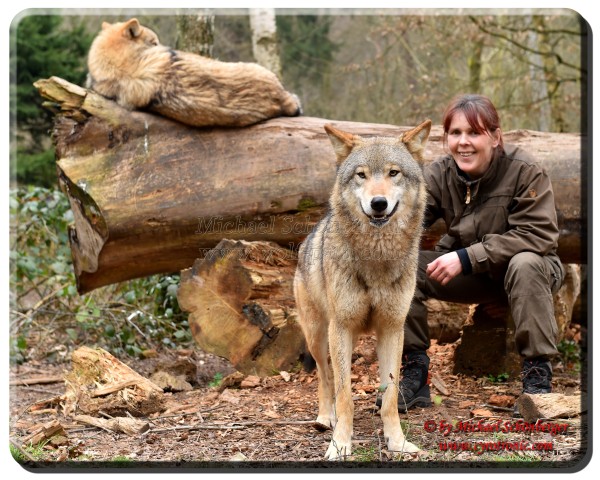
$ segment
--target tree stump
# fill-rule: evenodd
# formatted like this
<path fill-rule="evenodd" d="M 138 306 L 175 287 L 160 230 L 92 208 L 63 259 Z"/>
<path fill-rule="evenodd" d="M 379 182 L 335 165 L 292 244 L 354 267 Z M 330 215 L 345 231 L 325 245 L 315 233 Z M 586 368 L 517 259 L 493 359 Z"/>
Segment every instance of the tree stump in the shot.
<path fill-rule="evenodd" d="M 477 305 L 471 318 L 467 319 L 463 327 L 461 340 L 455 351 L 454 363 L 454 372 L 478 376 L 496 375 L 507 373 L 512 376 L 517 376 L 521 373 L 522 359 L 516 348 L 514 340 L 514 324 L 507 305 Z M 580 265 L 565 265 L 565 280 L 559 291 L 554 295 L 555 317 L 558 329 L 557 343 L 563 339 L 566 331 L 571 322 L 573 308 L 580 293 Z"/>
<path fill-rule="evenodd" d="M 192 268 L 182 271 L 178 299 L 180 307 L 189 313 L 189 322 L 193 337 L 202 350 L 228 359 L 237 370 L 247 375 L 267 376 L 275 374 L 279 371 L 295 369 L 304 351 L 304 337 L 297 322 L 292 286 L 296 263 L 295 254 L 270 242 L 256 242 L 236 241 L 224 239 L 202 259 L 197 259 Z"/>
<path fill-rule="evenodd" d="M 112 416 L 119 416 L 130 414 L 137 417 L 144 416 L 162 410 L 164 402 L 163 390 L 147 379 L 143 377 L 101 348 L 81 347 L 72 353 L 72 371 L 66 375 L 66 398 L 64 410 L 66 417 L 76 412 L 90 415 L 96 415 L 101 411 Z"/>
<path fill-rule="evenodd" d="M 521 359 L 514 342 L 514 325 L 506 304 L 476 305 L 472 313 L 463 326 L 462 335 L 459 343 L 455 351 L 454 362 L 454 373 L 460 373 L 479 377 L 491 375 L 496 376 L 506 373 L 512 376 L 518 375 L 521 370 Z"/>

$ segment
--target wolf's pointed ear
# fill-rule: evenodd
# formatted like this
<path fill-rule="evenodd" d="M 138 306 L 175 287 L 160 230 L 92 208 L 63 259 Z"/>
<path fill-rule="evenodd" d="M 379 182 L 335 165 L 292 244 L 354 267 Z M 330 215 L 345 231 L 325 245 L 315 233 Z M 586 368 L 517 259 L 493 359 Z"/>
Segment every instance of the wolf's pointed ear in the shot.
<path fill-rule="evenodd" d="M 123 27 L 123 31 L 125 32 L 125 35 L 131 37 L 129 38 L 134 38 L 140 35 L 142 31 L 142 28 L 139 22 L 135 17 L 126 22 Z"/>
<path fill-rule="evenodd" d="M 406 146 L 411 154 L 419 161 L 423 161 L 423 155 L 431 128 L 432 122 L 428 119 L 416 127 L 406 132 L 402 135 L 401 140 Z"/>
<path fill-rule="evenodd" d="M 111 25 L 111 24 L 105 21 L 103 21 L 101 27 L 102 30 L 104 30 L 110 27 Z"/>
<path fill-rule="evenodd" d="M 327 133 L 332 144 L 337 158 L 337 165 L 341 164 L 348 156 L 357 143 L 357 137 L 352 134 L 338 130 L 328 123 L 323 127 Z"/>

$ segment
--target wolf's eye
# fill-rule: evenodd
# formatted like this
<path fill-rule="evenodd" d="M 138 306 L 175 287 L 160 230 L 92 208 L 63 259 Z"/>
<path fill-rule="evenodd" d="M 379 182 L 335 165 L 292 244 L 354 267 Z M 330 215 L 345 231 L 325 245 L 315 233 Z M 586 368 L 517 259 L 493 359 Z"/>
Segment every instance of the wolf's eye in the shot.
<path fill-rule="evenodd" d="M 366 178 L 366 174 L 364 172 L 360 171 L 361 172 L 357 172 L 356 174 L 359 178 L 364 179 Z"/>
<path fill-rule="evenodd" d="M 399 170 L 393 169 L 391 169 L 389 173 L 390 178 L 391 177 L 394 177 L 398 175 L 400 173 Z"/>

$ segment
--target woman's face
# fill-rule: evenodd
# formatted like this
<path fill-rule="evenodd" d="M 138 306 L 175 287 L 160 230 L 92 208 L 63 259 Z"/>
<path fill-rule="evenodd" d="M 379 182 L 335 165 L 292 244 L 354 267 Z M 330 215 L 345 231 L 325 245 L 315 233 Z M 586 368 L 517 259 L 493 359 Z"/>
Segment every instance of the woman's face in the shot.
<path fill-rule="evenodd" d="M 499 145 L 499 131 L 478 133 L 472 129 L 464 113 L 459 111 L 454 115 L 449 128 L 447 136 L 447 141 L 449 149 L 459 168 L 473 179 L 480 178 L 487 170 L 491 163 L 494 148 Z"/>

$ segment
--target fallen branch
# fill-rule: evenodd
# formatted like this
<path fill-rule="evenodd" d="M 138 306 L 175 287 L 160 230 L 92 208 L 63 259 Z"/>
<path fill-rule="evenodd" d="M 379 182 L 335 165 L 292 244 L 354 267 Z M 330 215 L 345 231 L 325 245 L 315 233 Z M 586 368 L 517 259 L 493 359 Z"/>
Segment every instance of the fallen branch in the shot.
<path fill-rule="evenodd" d="M 113 385 L 95 390 L 89 395 L 93 398 L 107 395 L 118 391 L 128 387 L 135 386 L 138 382 L 138 380 L 128 380 L 123 382 Z"/>
<path fill-rule="evenodd" d="M 272 425 L 313 425 L 315 420 L 308 420 L 306 421 L 260 421 L 238 422 L 232 422 L 232 425 L 207 425 L 181 426 L 156 429 L 150 429 L 147 433 L 160 433 L 170 431 L 179 431 L 183 430 L 187 431 L 198 430 L 224 430 L 233 429 L 237 430 L 253 426 Z"/>
<path fill-rule="evenodd" d="M 240 426 L 229 426 L 207 425 L 197 425 L 195 426 L 182 426 L 165 428 L 157 429 L 151 429 L 144 433 L 160 433 L 173 431 L 177 431 L 210 430 L 238 430 L 246 427 Z"/>
<path fill-rule="evenodd" d="M 65 380 L 62 376 L 56 377 L 41 376 L 39 377 L 34 377 L 22 379 L 11 380 L 10 383 L 11 386 L 15 386 L 20 385 L 27 386 L 39 384 L 61 383 Z"/>
<path fill-rule="evenodd" d="M 72 283 L 70 281 L 64 284 L 63 284 L 49 294 L 40 299 L 34 306 L 27 311 L 25 315 L 28 317 L 30 317 L 49 300 L 62 291 L 69 285 Z"/>
<path fill-rule="evenodd" d="M 147 421 L 126 417 L 115 417 L 108 419 L 102 419 L 86 415 L 76 415 L 73 420 L 81 423 L 97 427 L 107 431 L 124 433 L 133 436 L 141 434 L 149 430 L 150 426 Z"/>

